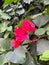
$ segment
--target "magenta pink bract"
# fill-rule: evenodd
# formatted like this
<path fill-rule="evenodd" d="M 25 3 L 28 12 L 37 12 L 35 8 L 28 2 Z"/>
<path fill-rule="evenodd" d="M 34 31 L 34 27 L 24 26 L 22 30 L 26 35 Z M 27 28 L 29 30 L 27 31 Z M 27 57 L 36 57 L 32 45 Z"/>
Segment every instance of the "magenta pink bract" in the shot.
<path fill-rule="evenodd" d="M 36 30 L 35 25 L 34 23 L 29 20 L 25 20 L 22 24 L 26 30 L 26 31 L 31 32 Z"/>
<path fill-rule="evenodd" d="M 17 39 L 24 40 L 28 40 L 29 39 L 29 35 L 24 27 L 17 27 L 15 30 L 15 34 Z"/>
<path fill-rule="evenodd" d="M 12 41 L 11 45 L 15 48 L 19 47 L 22 43 L 22 41 L 20 40 L 14 40 L 16 39 L 12 40 Z"/>
<path fill-rule="evenodd" d="M 12 41 L 12 46 L 15 48 L 19 47 L 22 43 L 22 41 L 30 39 L 29 38 L 29 32 L 30 32 L 34 31 L 32 32 L 36 31 L 37 28 L 35 27 L 34 23 L 29 20 L 25 20 L 22 24 L 23 27 L 17 26 L 19 27 L 15 28 L 15 38 L 17 38 Z M 36 40 L 36 38 L 34 38 L 33 41 L 34 43 Z"/>

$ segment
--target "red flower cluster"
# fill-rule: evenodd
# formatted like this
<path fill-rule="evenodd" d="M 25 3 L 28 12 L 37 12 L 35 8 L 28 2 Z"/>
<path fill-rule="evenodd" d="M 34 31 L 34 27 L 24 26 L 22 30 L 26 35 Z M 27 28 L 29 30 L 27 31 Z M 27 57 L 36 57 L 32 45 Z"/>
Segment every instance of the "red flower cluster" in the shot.
<path fill-rule="evenodd" d="M 29 34 L 28 33 L 33 31 L 33 32 L 38 28 L 35 28 L 34 22 L 33 24 L 30 20 L 26 20 L 22 23 L 23 27 L 17 27 L 15 30 L 15 35 L 16 39 L 12 41 L 12 46 L 15 48 L 19 47 L 22 43 L 22 41 L 30 39 L 29 38 Z"/>

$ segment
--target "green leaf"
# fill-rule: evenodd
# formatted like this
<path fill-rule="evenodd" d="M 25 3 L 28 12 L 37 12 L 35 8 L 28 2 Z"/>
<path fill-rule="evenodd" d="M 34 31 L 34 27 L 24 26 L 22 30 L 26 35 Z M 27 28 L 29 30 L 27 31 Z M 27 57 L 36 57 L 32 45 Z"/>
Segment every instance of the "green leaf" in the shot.
<path fill-rule="evenodd" d="M 10 39 L 6 38 L 8 39 L 4 39 L 4 41 L 1 45 L 4 50 L 9 50 L 11 46 L 11 39 L 9 38 Z"/>
<path fill-rule="evenodd" d="M 10 27 L 7 27 L 7 31 L 12 31 L 12 26 L 8 26 Z"/>
<path fill-rule="evenodd" d="M 34 22 L 36 26 L 40 27 L 45 25 L 49 20 L 49 15 L 40 15 L 36 17 L 35 17 L 33 21 Z"/>
<path fill-rule="evenodd" d="M 3 65 L 7 62 L 6 57 L 6 56 L 7 55 L 4 54 L 0 55 L 0 64 Z"/>
<path fill-rule="evenodd" d="M 4 33 L 4 38 L 8 38 L 8 37 L 10 33 L 9 31 L 6 31 L 5 35 Z"/>
<path fill-rule="evenodd" d="M 47 26 L 46 31 L 49 31 L 49 27 L 48 28 Z"/>
<path fill-rule="evenodd" d="M 1 18 L 2 18 L 6 20 L 11 18 L 8 14 L 4 13 L 3 12 Z"/>
<path fill-rule="evenodd" d="M 36 65 L 36 64 L 33 58 L 29 52 L 27 54 L 27 58 L 25 63 L 21 65 Z"/>
<path fill-rule="evenodd" d="M 0 8 L 0 18 L 1 18 L 6 20 L 11 18 L 8 14 L 4 13 Z"/>
<path fill-rule="evenodd" d="M 26 58 L 26 56 L 25 52 L 26 52 L 23 47 L 19 47 L 17 48 L 13 51 L 7 53 L 6 58 L 7 56 L 7 60 L 8 62 L 17 63 L 21 64 L 25 62 Z"/>
<path fill-rule="evenodd" d="M 39 59 L 39 60 L 46 61 L 47 60 L 48 62 L 48 59 L 44 58 L 42 57 L 44 56 L 40 56 Z"/>
<path fill-rule="evenodd" d="M 47 32 L 47 35 L 49 35 L 49 32 Z"/>
<path fill-rule="evenodd" d="M 49 0 L 43 0 L 45 5 L 49 5 Z"/>
<path fill-rule="evenodd" d="M 0 38 L 0 51 L 4 51 L 4 50 L 1 45 L 2 45 L 3 41 L 4 43 L 4 38 Z"/>
<path fill-rule="evenodd" d="M 35 35 L 39 36 L 44 34 L 45 33 L 45 29 L 41 28 L 40 28 L 35 31 Z"/>
<path fill-rule="evenodd" d="M 20 64 L 10 63 L 10 65 L 18 65 Z"/>
<path fill-rule="evenodd" d="M 1 24 L 0 25 L 1 25 L 0 28 L 0 33 L 5 32 L 5 31 L 7 27 L 6 23 L 5 22 Z"/>
<path fill-rule="evenodd" d="M 13 2 L 13 0 L 5 0 L 4 4 L 2 5 L 5 6 L 6 5 L 7 6 Z"/>
<path fill-rule="evenodd" d="M 44 61 L 48 61 L 49 59 L 49 50 L 46 50 L 40 57 L 39 59 Z"/>
<path fill-rule="evenodd" d="M 15 4 L 17 1 L 17 3 L 21 0 L 14 0 Z"/>
<path fill-rule="evenodd" d="M 7 6 L 13 2 L 19 2 L 21 0 L 5 0 L 3 6 Z"/>
<path fill-rule="evenodd" d="M 48 7 L 46 13 L 47 11 L 48 16 L 49 14 L 49 7 Z"/>
<path fill-rule="evenodd" d="M 7 28 L 8 23 L 9 24 L 8 20 L 7 22 L 4 22 L 0 24 L 0 33 L 5 32 Z"/>
<path fill-rule="evenodd" d="M 46 52 L 44 51 L 49 50 L 49 41 L 44 39 L 40 39 L 42 40 L 37 41 L 37 55 L 43 54 L 43 52 Z"/>
<path fill-rule="evenodd" d="M 45 27 L 47 35 L 49 36 L 49 24 Z"/>

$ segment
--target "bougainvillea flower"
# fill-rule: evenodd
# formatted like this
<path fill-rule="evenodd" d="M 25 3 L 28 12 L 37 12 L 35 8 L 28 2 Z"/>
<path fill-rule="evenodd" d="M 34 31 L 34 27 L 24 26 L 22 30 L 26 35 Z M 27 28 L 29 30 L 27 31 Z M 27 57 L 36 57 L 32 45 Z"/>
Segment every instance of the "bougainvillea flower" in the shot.
<path fill-rule="evenodd" d="M 15 48 L 19 47 L 22 43 L 22 40 L 14 40 L 16 39 L 12 40 L 12 41 L 11 45 Z"/>
<path fill-rule="evenodd" d="M 34 27 L 33 29 L 32 27 L 33 31 L 36 31 L 38 29 Z"/>
<path fill-rule="evenodd" d="M 25 20 L 22 24 L 24 27 L 28 32 L 35 31 L 36 30 L 35 25 L 34 23 L 29 20 Z"/>
<path fill-rule="evenodd" d="M 29 38 L 29 36 L 25 28 L 23 27 L 17 27 L 15 30 L 16 39 L 24 40 L 28 40 Z"/>
<path fill-rule="evenodd" d="M 32 41 L 35 43 L 39 40 L 38 39 L 37 37 L 34 37 Z"/>

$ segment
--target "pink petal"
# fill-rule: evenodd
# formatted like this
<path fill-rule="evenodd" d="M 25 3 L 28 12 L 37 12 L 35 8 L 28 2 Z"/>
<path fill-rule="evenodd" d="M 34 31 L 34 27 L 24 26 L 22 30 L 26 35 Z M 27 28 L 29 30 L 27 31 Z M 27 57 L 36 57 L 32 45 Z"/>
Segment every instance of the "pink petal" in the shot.
<path fill-rule="evenodd" d="M 28 34 L 24 35 L 20 35 L 22 34 L 18 35 L 17 34 L 16 38 L 22 40 L 28 40 L 29 39 L 29 35 Z"/>
<path fill-rule="evenodd" d="M 17 39 L 26 40 L 30 39 L 29 38 L 29 37 L 28 33 L 24 27 L 23 28 L 19 27 L 15 29 L 15 34 Z"/>
<path fill-rule="evenodd" d="M 35 24 L 33 23 L 29 20 L 25 20 L 22 24 L 27 31 L 29 32 L 33 31 L 33 28 L 35 28 Z"/>
<path fill-rule="evenodd" d="M 20 40 L 14 40 L 16 39 L 12 40 L 12 41 L 11 45 L 15 48 L 19 47 L 22 43 L 22 41 Z"/>

